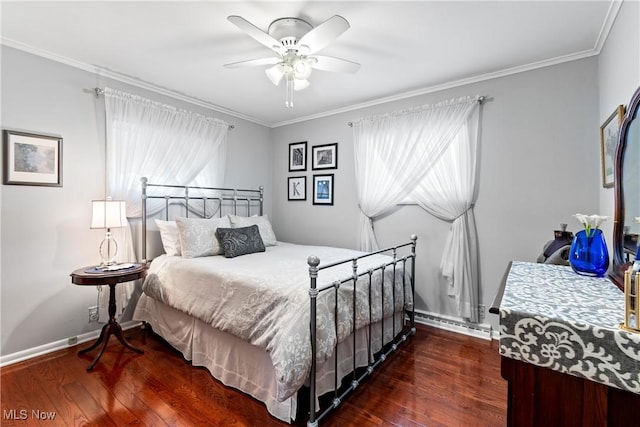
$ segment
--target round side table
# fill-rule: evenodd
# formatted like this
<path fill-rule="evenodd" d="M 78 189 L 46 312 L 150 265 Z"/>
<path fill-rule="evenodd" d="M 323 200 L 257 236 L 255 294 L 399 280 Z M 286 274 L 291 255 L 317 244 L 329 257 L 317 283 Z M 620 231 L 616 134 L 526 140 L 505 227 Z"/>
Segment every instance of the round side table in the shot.
<path fill-rule="evenodd" d="M 87 348 L 78 352 L 78 354 L 84 354 L 96 348 L 102 343 L 101 349 L 86 370 L 91 371 L 106 349 L 110 336 L 113 335 L 127 348 L 135 352 L 142 354 L 144 351 L 133 346 L 125 339 L 121 327 L 115 319 L 116 307 L 115 288 L 118 284 L 145 278 L 148 268 L 146 264 L 134 264 L 133 267 L 112 271 L 101 271 L 99 267 L 93 266 L 81 268 L 76 270 L 71 273 L 72 283 L 83 286 L 90 286 L 109 285 L 109 297 L 108 310 L 109 318 L 108 322 L 102 329 L 99 337 L 96 342 Z"/>

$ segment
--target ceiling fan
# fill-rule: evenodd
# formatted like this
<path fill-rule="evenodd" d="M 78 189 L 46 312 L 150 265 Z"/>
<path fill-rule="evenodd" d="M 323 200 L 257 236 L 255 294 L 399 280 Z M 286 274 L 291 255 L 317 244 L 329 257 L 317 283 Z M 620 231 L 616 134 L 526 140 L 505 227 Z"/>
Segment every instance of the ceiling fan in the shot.
<path fill-rule="evenodd" d="M 240 16 L 233 15 L 226 18 L 232 23 L 260 43 L 274 51 L 275 56 L 225 64 L 225 68 L 234 68 L 273 65 L 265 71 L 270 80 L 277 86 L 284 77 L 286 85 L 286 94 L 285 107 L 293 108 L 293 91 L 303 90 L 310 85 L 308 79 L 313 69 L 336 72 L 353 73 L 360 69 L 360 64 L 334 57 L 314 55 L 347 30 L 350 26 L 347 20 L 339 15 L 335 15 L 314 28 L 311 24 L 301 19 L 295 18 L 281 18 L 273 21 L 265 32 Z"/>

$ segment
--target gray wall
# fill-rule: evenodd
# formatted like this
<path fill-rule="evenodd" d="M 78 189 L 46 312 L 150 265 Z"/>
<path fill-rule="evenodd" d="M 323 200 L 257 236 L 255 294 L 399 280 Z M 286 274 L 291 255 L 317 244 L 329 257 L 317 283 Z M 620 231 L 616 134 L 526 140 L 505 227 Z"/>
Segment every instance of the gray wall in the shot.
<path fill-rule="evenodd" d="M 274 223 L 279 239 L 308 244 L 323 244 L 355 248 L 357 244 L 356 228 L 358 209 L 356 200 L 352 134 L 347 122 L 372 113 L 387 112 L 467 95 L 484 95 L 490 98 L 481 111 L 479 194 L 475 210 L 479 237 L 481 273 L 481 301 L 489 308 L 510 260 L 535 261 L 546 241 L 551 240 L 560 223 L 568 223 L 570 231 L 580 229 L 572 214 L 579 212 L 597 212 L 599 175 L 597 57 L 580 60 L 491 80 L 369 108 L 274 129 Z M 404 206 L 374 224 L 381 247 L 408 240 L 410 233 L 418 233 L 417 308 L 455 317 L 453 301 L 448 297 L 439 270 L 440 259 L 450 225 L 433 217 L 415 206 Z M 287 177 L 301 175 L 288 172 L 288 143 L 306 140 L 310 146 L 335 142 L 339 144 L 338 168 L 335 172 L 335 206 L 313 206 L 310 193 L 306 202 L 287 202 Z M 314 171 L 306 171 L 309 192 Z M 489 315 L 486 320 L 497 327 L 497 316 Z"/>
<path fill-rule="evenodd" d="M 598 70 L 599 104 L 599 124 L 603 123 L 614 111 L 621 104 L 627 106 L 633 93 L 640 85 L 640 28 L 638 24 L 640 20 L 640 1 L 625 1 L 622 5 L 613 27 L 599 56 Z M 604 189 L 600 184 L 600 211 L 603 215 L 614 216 L 614 188 Z M 609 221 L 602 226 L 610 244 L 613 231 L 613 221 Z"/>
<path fill-rule="evenodd" d="M 1 128 L 63 136 L 63 188 L 24 186 L 2 186 L 1 222 L 1 354 L 6 355 L 98 329 L 98 324 L 88 322 L 87 308 L 96 304 L 97 292 L 95 288 L 72 285 L 69 275 L 75 269 L 99 262 L 98 247 L 104 235 L 102 230 L 90 230 L 91 200 L 104 198 L 104 99 L 95 97 L 92 88 L 110 86 L 221 119 L 235 125 L 229 136 L 226 182 L 233 186 L 255 187 L 263 184 L 269 201 L 272 190 L 272 166 L 268 160 L 271 156 L 270 129 L 253 123 L 103 78 L 91 73 L 14 49 L 2 45 Z M 271 214 L 271 205 L 268 201 L 266 212 Z"/>

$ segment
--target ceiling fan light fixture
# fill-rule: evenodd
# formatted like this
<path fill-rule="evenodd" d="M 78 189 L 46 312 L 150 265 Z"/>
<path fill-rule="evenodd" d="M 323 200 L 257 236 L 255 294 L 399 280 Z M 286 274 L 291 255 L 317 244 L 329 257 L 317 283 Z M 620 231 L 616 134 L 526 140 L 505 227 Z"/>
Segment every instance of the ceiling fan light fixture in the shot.
<path fill-rule="evenodd" d="M 309 78 L 311 74 L 312 70 L 311 64 L 305 58 L 297 57 L 292 61 L 292 67 L 295 78 L 299 80 L 305 80 Z"/>
<path fill-rule="evenodd" d="M 299 91 L 307 88 L 310 84 L 311 83 L 307 80 L 306 79 L 302 80 L 296 78 L 295 80 L 294 78 L 294 89 L 295 91 Z"/>
<path fill-rule="evenodd" d="M 277 86 L 280 82 L 284 76 L 285 74 L 284 66 L 282 64 L 278 64 L 265 70 L 265 72 L 267 76 L 273 84 Z"/>

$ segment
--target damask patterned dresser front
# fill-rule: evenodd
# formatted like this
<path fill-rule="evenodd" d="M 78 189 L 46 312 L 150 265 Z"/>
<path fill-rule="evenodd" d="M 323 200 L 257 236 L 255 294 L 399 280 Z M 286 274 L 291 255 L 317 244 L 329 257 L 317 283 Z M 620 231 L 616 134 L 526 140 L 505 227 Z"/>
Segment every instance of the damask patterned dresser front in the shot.
<path fill-rule="evenodd" d="M 502 376 L 509 381 L 509 425 L 588 426 L 640 425 L 640 334 L 629 333 L 618 328 L 624 317 L 624 294 L 607 278 L 594 278 L 577 275 L 570 267 L 513 261 L 507 274 L 499 310 L 500 320 L 500 353 L 502 357 Z"/>

